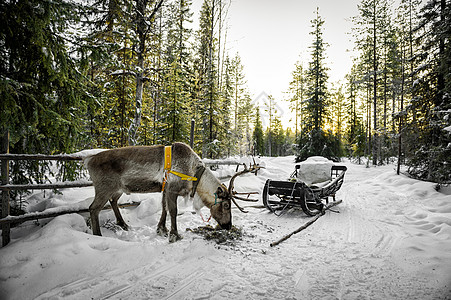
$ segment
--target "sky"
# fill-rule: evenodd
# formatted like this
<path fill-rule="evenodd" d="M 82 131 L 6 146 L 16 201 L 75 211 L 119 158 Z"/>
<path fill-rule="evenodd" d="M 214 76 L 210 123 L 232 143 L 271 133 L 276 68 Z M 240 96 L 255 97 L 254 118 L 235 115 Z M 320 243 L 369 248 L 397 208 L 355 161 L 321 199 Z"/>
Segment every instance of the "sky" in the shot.
<path fill-rule="evenodd" d="M 310 59 L 310 53 L 309 46 L 313 43 L 313 38 L 309 33 L 312 29 L 310 21 L 316 17 L 316 8 L 319 7 L 319 12 L 324 21 L 323 32 L 324 42 L 328 42 L 326 66 L 330 68 L 329 73 L 330 83 L 343 79 L 352 66 L 352 53 L 353 44 L 350 33 L 352 26 L 351 17 L 356 16 L 358 12 L 357 5 L 360 1 L 354 0 L 341 1 L 333 0 L 232 0 L 228 13 L 227 49 L 232 57 L 238 52 L 241 57 L 251 97 L 257 102 L 264 95 L 272 95 L 277 103 L 284 127 L 291 126 L 290 122 L 291 116 L 286 101 L 288 88 L 296 62 L 301 61 L 306 67 Z M 193 20 L 197 29 L 198 15 L 203 0 L 194 0 L 192 9 L 194 13 Z"/>

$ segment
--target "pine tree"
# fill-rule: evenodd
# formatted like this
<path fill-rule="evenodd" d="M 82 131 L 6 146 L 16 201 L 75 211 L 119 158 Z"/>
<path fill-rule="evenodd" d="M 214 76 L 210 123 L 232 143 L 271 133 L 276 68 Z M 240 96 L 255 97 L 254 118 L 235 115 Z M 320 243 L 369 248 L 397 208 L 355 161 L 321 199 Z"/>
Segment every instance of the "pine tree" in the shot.
<path fill-rule="evenodd" d="M 88 82 L 77 70 L 78 58 L 70 56 L 79 39 L 78 32 L 70 34 L 69 28 L 79 22 L 78 16 L 84 13 L 85 7 L 71 2 L 24 0 L 20 1 L 2 1 L 0 5 L 0 43 L 2 47 L 0 54 L 0 132 L 10 131 L 10 153 L 69 153 L 83 147 L 88 139 L 83 133 L 87 104 L 90 100 L 87 89 Z M 28 183 L 34 180 L 41 183 L 46 180 L 50 171 L 48 162 L 37 162 L 14 162 L 11 167 L 13 183 Z M 70 179 L 77 175 L 74 169 L 66 170 L 63 163 L 61 175 L 62 179 Z M 66 45 L 66 39 L 71 42 L 71 46 Z"/>
<path fill-rule="evenodd" d="M 329 131 L 323 130 L 329 114 L 328 108 L 330 104 L 329 93 L 327 87 L 327 83 L 328 77 L 327 72 L 327 68 L 324 64 L 327 43 L 324 42 L 322 37 L 324 20 L 319 16 L 319 8 L 317 8 L 316 14 L 316 18 L 311 21 L 313 31 L 310 33 L 313 37 L 313 43 L 311 47 L 311 61 L 309 64 L 309 68 L 306 73 L 307 85 L 307 95 L 304 119 L 305 121 L 299 141 L 299 154 L 295 160 L 301 161 L 313 155 L 320 155 L 331 159 L 338 160 L 340 148 L 338 139 Z"/>
<path fill-rule="evenodd" d="M 274 125 L 274 121 L 276 117 L 277 112 L 275 102 L 275 100 L 272 95 L 268 95 L 268 101 L 265 105 L 265 110 L 269 117 L 267 130 L 266 133 L 266 143 L 265 141 L 266 149 L 265 154 L 269 156 L 273 156 L 273 152 L 272 148 L 273 142 L 273 130 L 272 126 Z"/>
<path fill-rule="evenodd" d="M 257 109 L 255 121 L 254 126 L 253 136 L 254 146 L 254 155 L 263 155 L 264 153 L 264 137 L 263 128 L 261 120 L 260 113 L 259 109 Z"/>
<path fill-rule="evenodd" d="M 240 114 L 241 116 L 240 121 L 242 130 L 243 138 L 241 143 L 240 154 L 249 155 L 252 151 L 252 134 L 251 125 L 254 121 L 255 115 L 254 109 L 255 110 L 253 103 L 252 105 L 252 100 L 249 94 L 245 93 L 240 110 Z"/>
<path fill-rule="evenodd" d="M 269 141 L 271 144 L 271 156 L 280 156 L 284 154 L 285 138 L 285 133 L 283 129 L 281 121 L 279 117 L 275 116 L 272 120 L 272 125 L 271 123 L 270 130 L 271 140 Z"/>
<path fill-rule="evenodd" d="M 169 9 L 168 31 L 165 43 L 164 60 L 165 70 L 163 74 L 163 86 L 161 92 L 162 102 L 166 104 L 159 109 L 160 117 L 158 123 L 158 130 L 161 134 L 159 142 L 165 144 L 169 144 L 177 141 L 188 142 L 189 136 L 190 110 L 191 96 L 189 92 L 190 88 L 188 78 L 191 72 L 189 65 L 189 55 L 187 45 L 191 31 L 185 27 L 185 23 L 191 16 L 189 9 L 189 3 L 185 0 L 180 0 L 169 5 Z"/>
<path fill-rule="evenodd" d="M 224 114 L 220 120 L 220 128 L 222 129 L 220 132 L 220 137 L 223 142 L 224 147 L 223 152 L 220 156 L 231 156 L 236 145 L 234 138 L 234 134 L 232 130 L 232 116 L 230 112 L 231 105 L 233 100 L 233 91 L 232 74 L 233 70 L 229 56 L 227 55 L 224 61 L 221 92 L 221 110 Z"/>
<path fill-rule="evenodd" d="M 145 66 L 145 59 L 147 48 L 147 43 L 149 28 L 155 20 L 155 15 L 160 8 L 164 0 L 155 1 L 155 5 L 149 13 L 148 10 L 148 5 L 150 1 L 152 5 L 154 1 L 144 0 L 136 0 L 135 11 L 134 17 L 132 21 L 135 25 L 135 40 L 134 47 L 136 51 L 135 80 L 136 81 L 135 98 L 135 105 L 134 120 L 131 122 L 129 130 L 128 139 L 130 145 L 135 145 L 137 142 L 137 133 L 141 123 L 143 96 L 144 82 L 146 81 Z"/>
<path fill-rule="evenodd" d="M 199 24 L 200 28 L 197 34 L 197 40 L 196 59 L 195 63 L 196 69 L 197 93 L 196 98 L 198 99 L 195 114 L 197 121 L 200 125 L 199 135 L 202 137 L 199 147 L 202 152 L 204 157 L 212 158 L 217 156 L 219 150 L 218 135 L 219 126 L 217 117 L 220 103 L 219 98 L 219 92 L 216 79 L 217 73 L 216 61 L 217 49 L 215 31 L 214 27 L 218 14 L 218 5 L 217 0 L 205 0 L 202 5 Z"/>
<path fill-rule="evenodd" d="M 294 112 L 295 116 L 295 138 L 297 141 L 303 119 L 302 112 L 304 104 L 303 105 L 305 94 L 306 94 L 305 87 L 305 72 L 303 67 L 301 63 L 297 62 L 295 66 L 295 70 L 292 73 L 292 80 L 289 85 L 290 100 L 289 98 L 291 112 Z"/>
<path fill-rule="evenodd" d="M 414 58 L 414 47 L 416 48 L 414 37 L 414 28 L 417 21 L 415 17 L 417 14 L 416 7 L 420 5 L 420 0 L 402 0 L 397 10 L 397 15 L 396 22 L 398 39 L 397 46 L 397 51 L 394 55 L 398 62 L 393 69 L 397 69 L 398 83 L 398 89 L 392 89 L 399 93 L 399 100 L 395 108 L 395 100 L 393 100 L 393 111 L 395 115 L 393 122 L 397 121 L 397 130 L 398 137 L 397 144 L 397 173 L 399 176 L 401 165 L 403 162 L 405 149 L 404 145 L 405 143 L 404 138 L 406 129 L 406 124 L 409 118 L 405 103 L 411 103 L 411 107 L 415 108 L 415 96 L 413 88 L 415 79 L 414 70 L 415 59 Z M 393 124 L 394 129 L 396 125 Z"/>
<path fill-rule="evenodd" d="M 352 157 L 357 158 L 359 164 L 361 161 L 361 157 L 364 156 L 366 147 L 366 136 L 362 114 L 363 114 L 359 106 L 358 95 L 359 97 L 359 91 L 362 87 L 362 81 L 358 79 L 361 75 L 357 65 L 353 65 L 350 73 L 346 75 L 347 83 L 347 95 L 348 100 L 346 112 L 347 126 L 345 143 L 349 156 Z"/>
<path fill-rule="evenodd" d="M 317 8 L 316 14 L 316 18 L 311 21 L 313 30 L 309 33 L 314 37 L 313 43 L 310 47 L 312 51 L 311 54 L 312 59 L 307 70 L 307 82 L 308 96 L 306 108 L 306 115 L 305 130 L 310 131 L 321 131 L 324 127 L 328 113 L 327 109 L 328 105 L 328 96 L 327 83 L 328 77 L 327 72 L 328 68 L 324 66 L 325 55 L 325 51 L 328 44 L 324 42 L 322 37 L 324 21 L 319 14 L 319 8 Z"/>
<path fill-rule="evenodd" d="M 451 98 L 451 80 L 449 75 L 451 71 L 451 48 L 450 44 L 451 12 L 451 2 L 446 0 L 428 2 L 421 10 L 421 17 L 418 30 L 428 29 L 421 40 L 422 51 L 416 55 L 421 58 L 414 73 L 418 78 L 414 85 L 415 100 L 415 108 L 411 132 L 420 132 L 415 141 L 416 151 L 408 161 L 408 172 L 413 176 L 423 179 L 439 182 L 451 182 L 451 172 L 449 166 L 451 162 L 450 133 L 443 128 L 449 128 L 451 121 Z"/>
<path fill-rule="evenodd" d="M 343 85 L 338 82 L 338 87 L 335 88 L 332 93 L 331 114 L 330 119 L 331 119 L 330 123 L 332 124 L 332 130 L 335 135 L 341 140 L 344 132 L 344 127 L 346 122 L 345 117 L 345 96 L 343 90 Z"/>
<path fill-rule="evenodd" d="M 235 147 L 233 147 L 236 154 L 237 153 L 242 154 L 243 143 L 246 136 L 246 129 L 250 125 L 246 123 L 247 115 L 252 114 L 251 110 L 249 97 L 246 91 L 246 83 L 244 71 L 244 67 L 241 62 L 241 58 L 237 52 L 231 62 L 230 76 L 232 92 L 231 110 L 233 123 L 232 130 L 232 137 Z"/>
<path fill-rule="evenodd" d="M 377 164 L 380 151 L 379 143 L 380 127 L 380 104 L 381 100 L 380 93 L 380 82 L 379 75 L 383 69 L 381 60 L 382 54 L 383 34 L 386 30 L 389 23 L 389 4 L 387 0 L 363 0 L 359 6 L 359 17 L 355 18 L 354 21 L 358 27 L 356 29 L 358 38 L 357 43 L 358 49 L 362 51 L 362 55 L 368 71 L 366 76 L 367 87 L 371 89 L 372 121 L 372 129 L 370 129 L 371 124 L 368 119 L 368 144 L 371 144 L 372 160 L 373 165 Z M 371 107 L 368 105 L 368 113 L 371 114 Z"/>

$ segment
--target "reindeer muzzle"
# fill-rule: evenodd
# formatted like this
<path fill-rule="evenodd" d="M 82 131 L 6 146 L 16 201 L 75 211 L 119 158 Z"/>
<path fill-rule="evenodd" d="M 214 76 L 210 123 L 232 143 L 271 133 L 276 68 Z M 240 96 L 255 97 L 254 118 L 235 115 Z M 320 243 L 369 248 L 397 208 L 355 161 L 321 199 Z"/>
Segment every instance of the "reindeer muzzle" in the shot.
<path fill-rule="evenodd" d="M 230 230 L 232 227 L 232 223 L 230 222 L 225 224 L 220 224 L 221 228 L 221 229 Z"/>

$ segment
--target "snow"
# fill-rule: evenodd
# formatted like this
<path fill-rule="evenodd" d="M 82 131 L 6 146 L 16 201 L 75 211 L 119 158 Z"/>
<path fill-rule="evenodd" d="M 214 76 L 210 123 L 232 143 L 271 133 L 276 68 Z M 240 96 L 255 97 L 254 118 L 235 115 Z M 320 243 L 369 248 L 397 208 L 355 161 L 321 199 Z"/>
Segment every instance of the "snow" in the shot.
<path fill-rule="evenodd" d="M 334 163 L 326 158 L 319 156 L 312 156 L 304 161 L 299 163 L 300 169 L 298 170 L 297 179 L 304 182 L 308 185 L 330 181 L 331 179 L 331 169 Z"/>
<path fill-rule="evenodd" d="M 270 243 L 295 230 L 310 219 L 299 210 L 292 210 L 278 217 L 261 207 L 260 203 L 241 203 L 249 213 L 245 214 L 233 208 L 233 224 L 243 229 L 244 237 L 233 245 L 218 245 L 184 229 L 206 225 L 199 216 L 194 214 L 191 203 L 179 200 L 178 228 L 184 239 L 171 245 L 167 239 L 156 235 L 156 227 L 161 209 L 160 194 L 134 194 L 121 197 L 120 202 L 140 201 L 140 206 L 121 210 L 124 218 L 132 229 L 126 232 L 113 226 L 114 216 L 113 211 L 102 211 L 101 220 L 103 237 L 93 236 L 86 223 L 87 215 L 71 214 L 34 222 L 27 222 L 12 229 L 12 243 L 0 249 L 0 299 L 7 299 L 266 299 L 451 299 L 451 196 L 436 191 L 433 184 L 395 175 L 394 166 L 370 167 L 344 162 L 348 169 L 344 183 L 336 197 L 344 202 L 336 207 L 339 213 L 329 211 L 311 226 L 275 247 L 269 247 Z M 294 157 L 272 158 L 263 157 L 260 162 L 267 167 L 259 171 L 258 176 L 247 174 L 236 179 L 235 186 L 238 191 L 262 191 L 266 179 L 285 180 L 294 169 Z M 93 187 L 63 190 L 63 194 L 36 193 L 28 200 L 32 209 L 37 210 L 68 205 L 88 206 L 94 195 Z M 204 207 L 201 212 L 208 218 L 209 212 Z M 233 170 L 235 166 L 222 167 Z"/>

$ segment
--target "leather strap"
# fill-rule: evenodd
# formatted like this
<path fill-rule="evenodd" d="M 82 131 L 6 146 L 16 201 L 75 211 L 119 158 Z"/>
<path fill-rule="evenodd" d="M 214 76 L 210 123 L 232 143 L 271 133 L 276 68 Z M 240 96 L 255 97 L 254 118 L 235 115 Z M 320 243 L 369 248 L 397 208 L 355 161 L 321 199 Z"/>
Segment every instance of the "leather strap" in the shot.
<path fill-rule="evenodd" d="M 193 184 L 191 194 L 190 196 L 191 198 L 194 197 L 197 187 L 203 174 L 205 170 L 205 167 L 202 165 L 201 165 L 196 168 L 196 172 L 194 177 L 198 179 L 195 181 L 193 181 Z"/>
<path fill-rule="evenodd" d="M 165 160 L 164 165 L 164 170 L 170 170 L 172 165 L 172 146 L 165 146 L 164 156 Z"/>

